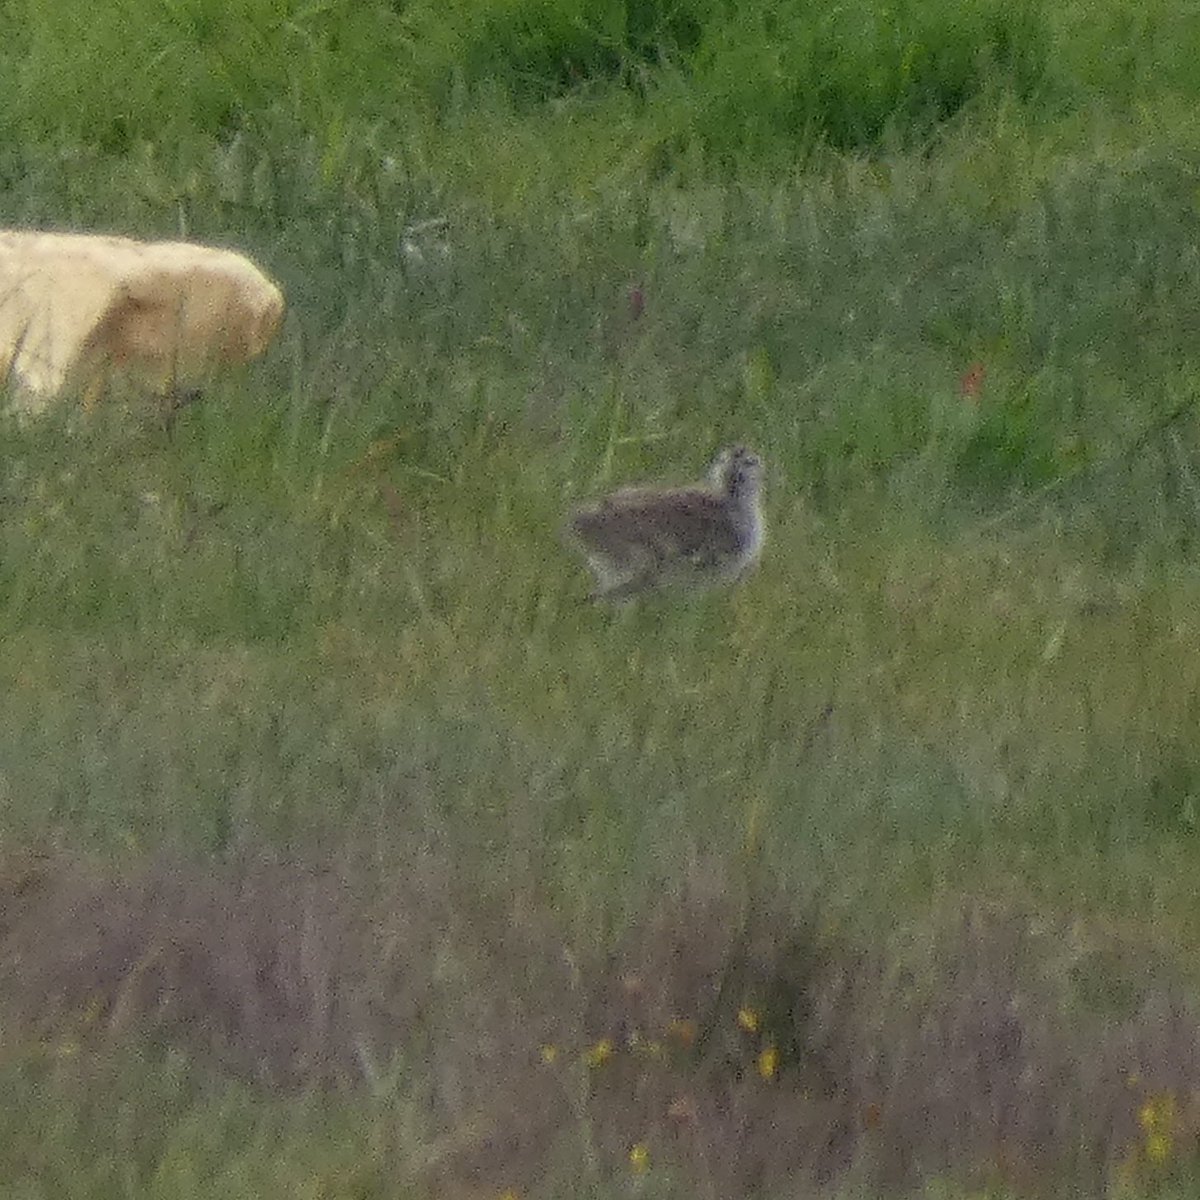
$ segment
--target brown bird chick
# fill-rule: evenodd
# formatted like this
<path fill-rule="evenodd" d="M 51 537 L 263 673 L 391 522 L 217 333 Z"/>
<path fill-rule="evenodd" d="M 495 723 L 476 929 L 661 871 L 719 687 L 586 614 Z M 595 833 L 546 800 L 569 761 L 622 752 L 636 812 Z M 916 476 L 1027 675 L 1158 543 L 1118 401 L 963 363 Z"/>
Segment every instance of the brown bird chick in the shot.
<path fill-rule="evenodd" d="M 708 484 L 676 488 L 637 487 L 619 490 L 573 514 L 568 527 L 585 554 L 597 581 L 593 599 L 622 600 L 647 590 L 666 587 L 700 589 L 737 580 L 758 560 L 765 534 L 761 502 L 763 470 L 760 458 L 743 446 L 723 448 L 710 469 Z"/>

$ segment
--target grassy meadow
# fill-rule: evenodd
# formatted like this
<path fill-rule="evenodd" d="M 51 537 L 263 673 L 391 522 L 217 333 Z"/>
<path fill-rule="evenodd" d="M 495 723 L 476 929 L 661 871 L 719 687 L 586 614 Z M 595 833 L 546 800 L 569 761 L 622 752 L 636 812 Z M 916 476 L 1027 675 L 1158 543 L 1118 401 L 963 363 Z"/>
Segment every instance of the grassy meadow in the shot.
<path fill-rule="evenodd" d="M 1200 1180 L 1200 10 L 1194 2 L 862 0 L 832 8 L 714 0 L 413 0 L 401 2 L 22 0 L 0 9 L 0 225 L 195 238 L 248 252 L 285 288 L 289 317 L 271 352 L 166 423 L 145 396 L 125 395 L 86 417 L 71 398 L 39 420 L 0 419 L 0 1197 L 309 1197 L 313 1200 L 744 1200 L 1193 1196 Z M 693 478 L 731 440 L 752 444 L 767 462 L 769 535 L 760 570 L 738 589 L 599 608 L 560 528 L 572 505 L 628 480 Z"/>

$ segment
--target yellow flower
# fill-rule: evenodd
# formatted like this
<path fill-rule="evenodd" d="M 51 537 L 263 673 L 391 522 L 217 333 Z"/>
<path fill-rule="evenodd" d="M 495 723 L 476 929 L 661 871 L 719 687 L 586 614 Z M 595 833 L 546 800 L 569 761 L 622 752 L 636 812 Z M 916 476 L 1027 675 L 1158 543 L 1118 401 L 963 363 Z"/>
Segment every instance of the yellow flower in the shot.
<path fill-rule="evenodd" d="M 631 1147 L 628 1155 L 631 1168 L 636 1174 L 646 1174 L 649 1169 L 649 1152 L 646 1143 L 637 1143 Z"/>
<path fill-rule="evenodd" d="M 552 1044 L 545 1044 L 540 1047 L 540 1055 L 543 1062 L 548 1065 L 554 1063 L 559 1055 L 558 1047 Z"/>
<path fill-rule="evenodd" d="M 599 1041 L 586 1052 L 584 1059 L 587 1065 L 592 1068 L 599 1068 L 606 1064 L 613 1056 L 614 1050 L 612 1041 L 606 1038 Z"/>
<path fill-rule="evenodd" d="M 499 1200 L 519 1200 L 519 1194 L 513 1189 L 509 1189 L 500 1194 Z"/>
<path fill-rule="evenodd" d="M 1159 1096 L 1149 1099 L 1143 1104 L 1138 1113 L 1138 1121 L 1144 1131 L 1149 1134 L 1156 1130 L 1168 1130 L 1174 1125 L 1176 1113 L 1174 1096 L 1170 1093 L 1165 1093 Z"/>
<path fill-rule="evenodd" d="M 1152 1133 L 1146 1140 L 1146 1157 L 1153 1163 L 1162 1163 L 1167 1161 L 1171 1153 L 1171 1138 L 1169 1134 L 1163 1133 Z"/>
<path fill-rule="evenodd" d="M 773 1078 L 778 1070 L 779 1060 L 779 1054 L 776 1047 L 771 1046 L 764 1049 L 759 1055 L 757 1061 L 758 1072 L 765 1081 Z"/>
<path fill-rule="evenodd" d="M 739 1009 L 737 1016 L 737 1023 L 743 1030 L 750 1033 L 754 1033 L 759 1030 L 761 1022 L 760 1017 L 758 1012 L 752 1008 L 748 1007 L 743 1007 Z"/>

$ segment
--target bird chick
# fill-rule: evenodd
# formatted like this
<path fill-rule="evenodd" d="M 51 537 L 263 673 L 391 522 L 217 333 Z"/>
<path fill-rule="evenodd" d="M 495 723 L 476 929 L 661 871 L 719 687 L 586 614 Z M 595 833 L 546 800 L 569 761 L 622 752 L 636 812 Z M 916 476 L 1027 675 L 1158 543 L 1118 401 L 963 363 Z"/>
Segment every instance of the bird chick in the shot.
<path fill-rule="evenodd" d="M 597 581 L 593 599 L 622 600 L 649 589 L 664 588 L 700 589 L 740 579 L 759 558 L 765 533 L 761 502 L 763 468 L 759 456 L 741 445 L 724 448 L 713 462 L 706 484 L 674 488 L 637 487 L 617 490 L 595 504 L 575 511 L 568 528 L 582 549 Z"/>

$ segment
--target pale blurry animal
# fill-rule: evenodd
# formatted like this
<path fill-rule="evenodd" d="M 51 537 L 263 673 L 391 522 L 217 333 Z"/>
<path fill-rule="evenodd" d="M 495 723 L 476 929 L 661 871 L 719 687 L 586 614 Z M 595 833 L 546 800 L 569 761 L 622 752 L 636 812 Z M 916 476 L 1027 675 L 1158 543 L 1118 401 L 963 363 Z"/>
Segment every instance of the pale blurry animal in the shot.
<path fill-rule="evenodd" d="M 701 588 L 741 578 L 758 559 L 766 533 L 762 509 L 762 462 L 755 453 L 739 445 L 721 450 L 710 470 L 708 484 L 675 488 L 628 488 L 612 493 L 597 504 L 575 512 L 568 528 L 581 546 L 597 581 L 594 599 L 620 600 L 649 589 L 663 587 Z"/>
<path fill-rule="evenodd" d="M 115 379 L 124 378 L 161 396 L 179 395 L 224 367 L 243 363 L 260 355 L 275 337 L 282 319 L 285 303 L 280 289 L 252 261 L 233 251 L 183 242 L 142 242 L 124 237 L 23 231 L 0 231 L 0 382 L 10 380 L 17 409 L 37 413 L 66 390 L 79 390 L 87 408 L 95 404 Z"/>

